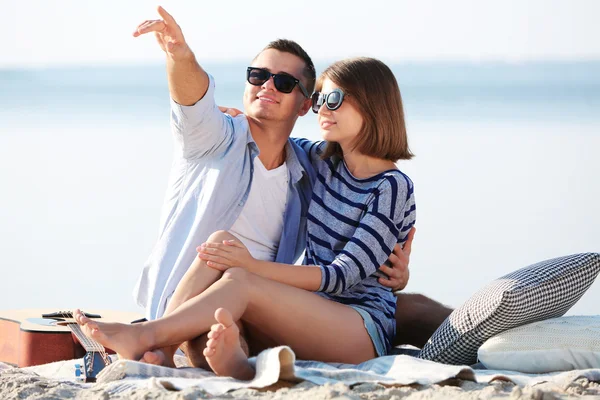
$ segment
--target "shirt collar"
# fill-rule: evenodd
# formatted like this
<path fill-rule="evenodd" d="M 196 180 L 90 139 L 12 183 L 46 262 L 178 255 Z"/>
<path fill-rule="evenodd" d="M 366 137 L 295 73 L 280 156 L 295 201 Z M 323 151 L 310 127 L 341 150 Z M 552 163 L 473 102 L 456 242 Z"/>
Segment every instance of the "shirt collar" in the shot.
<path fill-rule="evenodd" d="M 290 142 L 289 138 L 285 145 L 286 159 L 285 161 L 291 178 L 292 183 L 296 183 L 303 177 L 305 172 Z M 254 140 L 252 138 L 250 134 L 248 136 L 247 145 L 250 149 L 250 153 L 253 159 L 259 155 L 260 151 Z"/>
<path fill-rule="evenodd" d="M 297 183 L 303 176 L 305 171 L 301 164 L 293 147 L 291 144 L 291 139 L 288 139 L 285 146 L 286 156 L 286 161 L 292 182 Z"/>
<path fill-rule="evenodd" d="M 291 143 L 291 139 L 288 139 L 285 146 L 286 156 L 286 162 L 288 170 L 290 174 L 292 184 L 293 183 L 297 183 L 303 177 L 305 172 L 297 156 Z M 260 153 L 260 151 L 255 141 L 252 136 L 251 132 L 248 124 L 247 132 L 247 140 L 246 145 L 250 148 L 252 159 Z M 246 119 L 246 125 L 248 123 Z"/>

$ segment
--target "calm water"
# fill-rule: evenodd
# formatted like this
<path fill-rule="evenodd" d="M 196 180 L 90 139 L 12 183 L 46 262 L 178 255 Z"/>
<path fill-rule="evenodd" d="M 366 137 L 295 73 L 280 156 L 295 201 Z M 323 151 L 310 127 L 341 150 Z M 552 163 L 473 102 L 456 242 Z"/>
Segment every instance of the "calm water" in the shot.
<path fill-rule="evenodd" d="M 504 65 L 416 64 L 394 66 L 404 99 L 411 145 L 418 157 L 400 165 L 415 181 L 418 216 L 418 231 L 411 262 L 411 279 L 408 290 L 421 292 L 456 307 L 484 284 L 505 273 L 540 260 L 576 252 L 600 251 L 600 63 Z M 131 297 L 132 288 L 157 236 L 159 214 L 171 159 L 172 145 L 169 130 L 168 90 L 162 66 L 129 67 L 32 70 L 0 70 L 0 261 L 0 308 L 53 307 L 61 308 L 84 307 L 138 310 Z M 217 102 L 241 108 L 245 64 L 205 65 L 217 80 Z M 600 314 L 600 285 L 598 281 L 573 309 L 570 314 Z M 312 114 L 300 119 L 294 135 L 317 139 L 316 118 Z"/>

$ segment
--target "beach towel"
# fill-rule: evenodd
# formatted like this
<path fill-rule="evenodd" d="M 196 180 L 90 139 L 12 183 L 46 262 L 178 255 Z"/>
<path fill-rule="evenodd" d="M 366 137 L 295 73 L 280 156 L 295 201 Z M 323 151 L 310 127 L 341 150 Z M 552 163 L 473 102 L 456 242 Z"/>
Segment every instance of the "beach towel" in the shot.
<path fill-rule="evenodd" d="M 129 390 L 145 388 L 162 387 L 171 390 L 182 390 L 194 387 L 213 395 L 221 395 L 230 391 L 245 388 L 266 388 L 282 380 L 295 383 L 306 381 L 317 385 L 342 383 L 351 387 L 363 383 L 377 383 L 389 386 L 420 385 L 424 386 L 443 383 L 453 379 L 457 379 L 479 383 L 488 383 L 499 380 L 511 382 L 520 386 L 531 386 L 546 382 L 551 382 L 560 387 L 565 388 L 579 378 L 585 378 L 592 382 L 600 382 L 600 369 L 593 369 L 541 374 L 525 374 L 516 372 L 478 369 L 467 366 L 448 365 L 404 355 L 380 357 L 358 365 L 338 364 L 311 361 L 297 360 L 292 350 L 287 345 L 266 350 L 251 360 L 254 364 L 257 372 L 255 378 L 249 381 L 241 381 L 225 377 L 217 377 L 211 372 L 196 368 L 171 368 L 156 366 L 128 360 L 117 360 L 99 374 L 97 383 L 77 383 L 74 379 L 74 365 L 82 360 L 73 360 L 19 369 L 23 374 L 33 374 L 66 382 L 84 388 L 91 388 L 95 385 L 102 385 L 108 393 L 122 393 Z M 6 365 L 0 365 L 0 376 L 8 371 Z"/>

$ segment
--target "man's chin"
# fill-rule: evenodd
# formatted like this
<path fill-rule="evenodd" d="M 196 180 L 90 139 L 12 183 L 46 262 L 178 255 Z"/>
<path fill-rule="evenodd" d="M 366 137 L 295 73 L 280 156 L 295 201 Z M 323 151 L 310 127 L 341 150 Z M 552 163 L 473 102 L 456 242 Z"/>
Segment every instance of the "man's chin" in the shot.
<path fill-rule="evenodd" d="M 266 109 L 254 107 L 249 110 L 248 109 L 247 115 L 251 118 L 268 121 L 277 119 L 276 118 L 276 117 L 272 111 Z"/>

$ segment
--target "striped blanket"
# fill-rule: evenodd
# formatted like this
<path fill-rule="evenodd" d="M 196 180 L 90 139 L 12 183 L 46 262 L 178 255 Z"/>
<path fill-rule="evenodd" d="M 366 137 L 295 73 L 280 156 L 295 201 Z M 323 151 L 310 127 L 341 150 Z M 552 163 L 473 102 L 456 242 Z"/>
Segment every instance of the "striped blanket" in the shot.
<path fill-rule="evenodd" d="M 350 386 L 362 383 L 379 383 L 387 386 L 418 385 L 430 385 L 454 379 L 458 379 L 480 383 L 487 383 L 497 380 L 510 381 L 520 386 L 531 386 L 546 382 L 552 382 L 559 386 L 565 387 L 579 378 L 585 378 L 593 382 L 600 382 L 600 369 L 580 370 L 549 374 L 533 375 L 507 371 L 497 371 L 472 368 L 468 366 L 447 365 L 419 359 L 405 355 L 380 357 L 358 365 L 336 364 L 308 361 L 296 360 L 293 352 L 289 347 L 284 346 L 266 350 L 253 359 L 257 373 L 254 379 L 247 381 L 241 381 L 230 378 L 218 377 L 207 371 L 195 368 L 171 368 L 156 366 L 125 360 L 116 361 L 101 372 L 98 377 L 98 382 L 114 393 L 122 392 L 133 389 L 158 385 L 173 390 L 181 390 L 192 387 L 200 389 L 212 395 L 220 395 L 233 390 L 244 388 L 266 388 L 281 381 L 296 382 L 307 381 L 317 385 L 340 382 Z M 23 373 L 33 373 L 48 378 L 64 381 L 74 381 L 74 365 L 82 360 L 70 360 L 35 367 L 21 368 Z M 73 383 L 82 387 L 91 387 L 95 384 Z M 0 374 L 7 370 L 8 366 L 0 364 Z"/>

